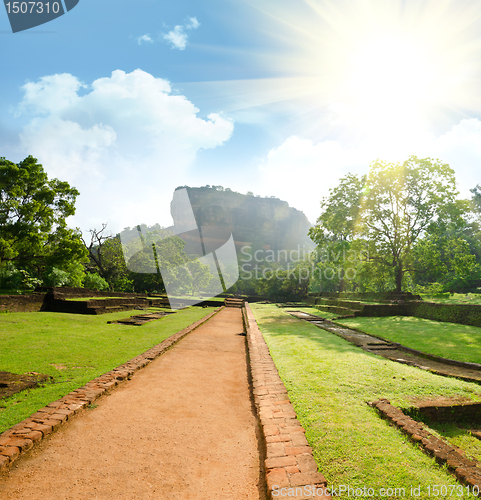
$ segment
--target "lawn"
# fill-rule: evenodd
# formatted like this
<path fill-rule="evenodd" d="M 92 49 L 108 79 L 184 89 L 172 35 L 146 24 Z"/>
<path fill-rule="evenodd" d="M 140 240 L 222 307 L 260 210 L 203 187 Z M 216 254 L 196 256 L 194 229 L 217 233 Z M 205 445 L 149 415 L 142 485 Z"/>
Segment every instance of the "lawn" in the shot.
<path fill-rule="evenodd" d="M 441 322 L 407 316 L 395 316 L 391 317 L 366 317 L 348 318 L 336 321 L 336 323 L 355 328 L 367 333 L 372 334 L 423 352 L 459 361 L 470 362 L 481 364 L 481 328 L 472 326 Z"/>
<path fill-rule="evenodd" d="M 479 427 L 479 423 L 472 423 L 471 425 L 462 423 L 440 422 L 430 422 L 428 421 L 426 425 L 436 435 L 447 440 L 454 445 L 459 447 L 466 452 L 467 456 L 481 462 L 481 441 L 472 435 L 470 431 L 472 429 L 476 429 Z"/>
<path fill-rule="evenodd" d="M 217 302 L 224 303 L 226 297 L 222 297 L 214 296 L 213 297 L 201 295 L 202 296 L 192 295 L 171 295 L 170 298 L 177 299 L 193 300 L 200 301 L 213 301 Z M 151 297 L 154 298 L 156 297 Z"/>
<path fill-rule="evenodd" d="M 466 304 L 481 305 L 481 294 L 476 294 L 472 293 L 464 294 L 455 293 L 453 294 L 444 294 L 444 297 L 424 295 L 420 295 L 422 299 L 427 302 L 433 302 L 449 304 Z"/>
<path fill-rule="evenodd" d="M 36 389 L 24 391 L 0 402 L 0 432 L 29 416 L 40 408 L 140 354 L 213 311 L 215 308 L 203 308 L 191 307 L 139 327 L 106 323 L 139 314 L 137 310 L 98 315 L 83 315 L 45 312 L 33 313 L 8 313 L 0 314 L 0 340 L 2 347 L 0 354 L 0 371 L 6 371 L 15 373 L 36 372 L 54 376 L 53 382 Z"/>
<path fill-rule="evenodd" d="M 339 314 L 336 314 L 325 311 L 322 311 L 312 307 L 296 307 L 298 306 L 290 308 L 285 308 L 284 311 L 299 311 L 303 312 L 323 318 L 330 320 L 334 318 L 339 316 Z"/>
<path fill-rule="evenodd" d="M 99 300 L 106 300 L 117 299 L 132 298 L 130 297 L 104 297 L 106 296 L 99 297 L 95 297 L 85 296 L 83 297 L 79 297 L 69 298 L 66 300 L 71 301 L 80 301 Z M 132 297 L 135 298 L 137 297 Z"/>
<path fill-rule="evenodd" d="M 412 443 L 397 429 L 381 418 L 375 409 L 366 404 L 383 396 L 399 407 L 410 407 L 412 398 L 429 398 L 439 396 L 463 396 L 477 401 L 481 400 L 481 388 L 476 384 L 439 376 L 405 365 L 392 362 L 361 350 L 346 341 L 311 324 L 294 318 L 272 305 L 252 304 L 252 308 L 300 421 L 304 428 L 318 465 L 331 486 L 348 485 L 352 487 L 385 488 L 406 488 L 406 498 L 410 498 L 410 486 L 421 486 L 421 495 L 415 498 L 433 498 L 428 491 L 429 486 L 458 484 L 455 478 Z"/>

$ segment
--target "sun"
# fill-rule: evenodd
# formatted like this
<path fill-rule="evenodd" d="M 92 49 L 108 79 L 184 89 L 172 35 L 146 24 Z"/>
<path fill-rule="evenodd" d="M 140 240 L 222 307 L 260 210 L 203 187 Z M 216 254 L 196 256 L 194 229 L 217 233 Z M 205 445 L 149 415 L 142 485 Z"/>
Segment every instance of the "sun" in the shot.
<path fill-rule="evenodd" d="M 307 3 L 316 14 L 322 34 L 317 47 L 311 46 L 300 64 L 309 65 L 309 61 L 321 59 L 323 63 L 316 80 L 324 80 L 322 95 L 324 99 L 342 103 L 350 110 L 350 117 L 357 130 L 369 131 L 381 137 L 388 134 L 399 139 L 423 129 L 435 128 L 449 114 L 481 111 L 481 103 L 475 85 L 478 70 L 472 63 L 481 59 L 479 37 L 472 29 L 481 18 L 481 11 L 468 8 L 470 2 L 456 3 L 449 0 L 422 3 L 412 0 L 397 1 L 359 0 L 351 3 L 351 8 L 342 0 L 334 5 L 331 1 L 311 0 Z"/>
<path fill-rule="evenodd" d="M 481 38 L 478 34 L 481 24 L 481 3 L 468 0 L 330 0 L 308 0 L 284 1 L 273 11 L 266 0 L 256 0 L 255 8 L 264 14 L 262 29 L 274 39 L 279 49 L 258 56 L 280 76 L 263 80 L 259 87 L 267 104 L 269 94 L 276 97 L 271 100 L 281 108 L 283 100 L 301 102 L 302 118 L 306 118 L 306 126 L 329 135 L 326 124 L 332 128 L 338 126 L 359 139 L 367 135 L 379 142 L 409 140 L 425 131 L 437 132 L 450 127 L 454 121 L 481 113 L 481 95 L 478 91 L 478 83 L 481 78 Z"/>
<path fill-rule="evenodd" d="M 392 137 L 398 138 L 407 134 L 419 133 L 418 129 L 425 127 L 430 118 L 429 114 L 432 107 L 436 107 L 446 93 L 443 81 L 441 67 L 438 63 L 436 54 L 431 52 L 428 47 L 414 37 L 401 34 L 390 33 L 370 37 L 360 41 L 345 60 L 345 76 L 340 80 L 336 98 L 350 107 L 352 119 L 360 129 L 368 130 L 381 139 L 387 134 Z"/>
<path fill-rule="evenodd" d="M 350 93 L 358 106 L 370 108 L 375 114 L 384 110 L 408 108 L 414 110 L 418 109 L 430 99 L 430 90 L 435 88 L 436 76 L 429 57 L 427 57 L 423 48 L 413 43 L 410 39 L 397 38 L 389 36 L 362 44 L 359 48 L 354 51 L 349 65 L 352 76 L 344 81 L 344 89 L 348 97 Z"/>

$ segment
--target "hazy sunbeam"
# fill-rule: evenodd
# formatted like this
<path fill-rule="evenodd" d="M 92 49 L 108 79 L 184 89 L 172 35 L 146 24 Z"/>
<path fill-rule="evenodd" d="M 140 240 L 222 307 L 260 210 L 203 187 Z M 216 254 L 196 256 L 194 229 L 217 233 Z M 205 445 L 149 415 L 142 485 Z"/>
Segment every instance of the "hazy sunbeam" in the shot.
<path fill-rule="evenodd" d="M 307 131 L 322 126 L 323 134 L 336 127 L 358 140 L 368 136 L 394 141 L 412 138 L 422 131 L 443 132 L 461 118 L 478 116 L 481 112 L 481 98 L 478 91 L 480 76 L 481 42 L 478 35 L 481 24 L 481 3 L 453 0 L 420 2 L 416 0 L 350 0 L 310 0 L 298 1 L 294 10 L 292 2 L 279 2 L 274 13 L 269 2 L 255 0 L 251 5 L 257 12 L 258 26 L 271 41 L 270 48 L 256 56 L 275 74 L 275 78 L 234 82 L 216 82 L 229 110 L 270 105 L 274 103 L 282 109 L 283 101 L 298 101 L 300 113 L 310 117 L 304 124 Z M 309 114 L 309 108 L 319 112 Z"/>

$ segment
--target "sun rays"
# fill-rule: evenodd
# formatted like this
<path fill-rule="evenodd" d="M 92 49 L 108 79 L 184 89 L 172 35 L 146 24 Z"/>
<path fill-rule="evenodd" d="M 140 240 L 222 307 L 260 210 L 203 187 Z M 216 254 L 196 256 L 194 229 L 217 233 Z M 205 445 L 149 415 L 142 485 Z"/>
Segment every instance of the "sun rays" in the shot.
<path fill-rule="evenodd" d="M 387 2 L 383 0 L 305 0 L 301 2 L 278 2 L 274 13 L 271 2 L 257 1 L 251 5 L 256 11 L 254 26 L 265 33 L 269 48 L 253 56 L 268 77 L 232 82 L 213 82 L 208 85 L 224 89 L 226 109 L 234 111 L 273 106 L 280 111 L 294 103 L 298 108 L 300 132 L 317 130 L 324 138 L 337 128 L 350 135 L 353 140 L 368 140 L 375 137 L 382 142 L 411 141 L 427 132 L 439 132 L 451 126 L 454 121 L 481 113 L 481 101 L 477 85 L 480 78 L 481 44 L 478 36 L 481 19 L 481 5 L 476 2 L 446 0 L 442 1 L 394 0 Z"/>

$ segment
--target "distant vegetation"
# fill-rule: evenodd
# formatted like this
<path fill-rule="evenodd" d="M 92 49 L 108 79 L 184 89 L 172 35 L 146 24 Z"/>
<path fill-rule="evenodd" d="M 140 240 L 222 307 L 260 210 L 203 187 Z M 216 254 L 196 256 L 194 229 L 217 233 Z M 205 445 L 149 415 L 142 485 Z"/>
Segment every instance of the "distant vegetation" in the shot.
<path fill-rule="evenodd" d="M 312 261 L 321 278 L 310 282 L 311 289 L 327 291 L 387 291 L 392 290 L 431 294 L 476 291 L 481 285 L 481 189 L 479 185 L 472 189 L 472 200 L 459 199 L 453 169 L 437 160 L 410 158 L 403 163 L 374 162 L 367 176 L 346 175 L 321 203 L 322 212 L 310 234 L 318 247 Z M 322 273 L 328 268 L 332 274 Z"/>
<path fill-rule="evenodd" d="M 261 295 L 273 299 L 300 300 L 310 292 L 331 291 L 380 292 L 395 290 L 430 295 L 476 292 L 481 290 L 481 185 L 474 186 L 471 199 L 459 199 L 453 169 L 438 160 L 412 158 L 400 163 L 374 162 L 366 176 L 347 174 L 321 201 L 321 214 L 312 228 L 304 214 L 275 197 L 264 198 L 249 192 L 245 195 L 219 185 L 187 188 L 198 225 L 205 227 L 212 249 L 219 248 L 232 232 L 236 245 L 240 278 L 228 292 Z M 192 294 L 201 288 L 209 290 L 208 270 L 196 263 L 189 243 L 172 234 L 169 228 L 140 225 L 149 245 L 157 245 L 156 257 L 140 248 L 122 248 L 121 236 L 137 233 L 137 228 L 125 228 L 120 235 L 108 235 L 106 223 L 101 228 L 90 230 L 90 239 L 84 240 L 79 230 L 67 228 L 66 218 L 75 213 L 76 189 L 57 179 L 50 179 L 35 158 L 30 156 L 18 164 L 0 158 L 0 291 L 8 293 L 34 289 L 38 285 L 85 287 L 97 290 L 165 292 L 165 285 L 158 269 L 186 264 L 183 294 Z M 209 228 L 224 228 L 227 237 L 209 233 Z M 128 268 L 125 261 L 135 257 L 136 263 Z M 137 265 L 152 272 L 133 272 Z M 236 276 L 237 270 L 222 270 Z"/>

